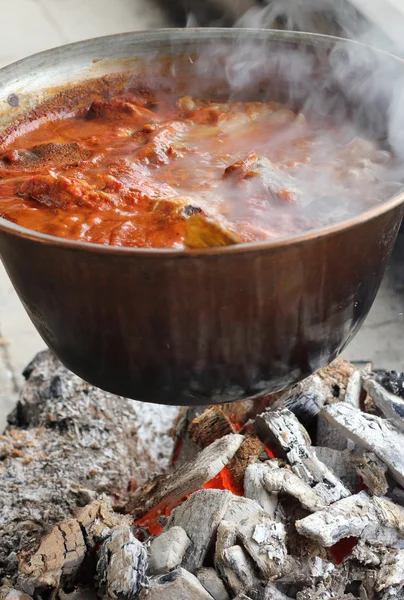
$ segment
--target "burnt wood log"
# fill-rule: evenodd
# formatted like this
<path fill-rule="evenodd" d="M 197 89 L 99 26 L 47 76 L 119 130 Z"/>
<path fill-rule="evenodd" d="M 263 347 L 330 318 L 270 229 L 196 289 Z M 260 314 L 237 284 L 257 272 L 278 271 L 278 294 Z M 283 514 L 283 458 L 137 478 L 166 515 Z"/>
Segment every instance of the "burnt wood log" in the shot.
<path fill-rule="evenodd" d="M 162 503 L 167 504 L 179 501 L 196 490 L 200 489 L 203 485 L 215 477 L 228 463 L 237 451 L 244 440 L 243 436 L 236 434 L 230 434 L 214 442 L 199 453 L 193 461 L 185 464 L 174 472 L 164 477 L 157 478 L 151 483 L 136 491 L 125 506 L 125 512 L 133 514 L 135 517 L 139 517 Z"/>
<path fill-rule="evenodd" d="M 16 554 L 37 544 L 53 525 L 71 516 L 75 510 L 105 493 L 116 499 L 125 497 L 130 479 L 142 482 L 153 472 L 162 472 L 169 463 L 173 445 L 168 433 L 170 422 L 176 414 L 177 408 L 149 406 L 106 393 L 86 383 L 66 369 L 49 351 L 38 354 L 25 371 L 26 382 L 15 410 L 9 418 L 9 425 L 4 435 L 0 437 L 0 574 L 13 580 L 17 570 Z"/>
<path fill-rule="evenodd" d="M 312 448 L 310 439 L 306 431 L 297 419 L 295 415 L 285 408 L 284 410 L 264 413 L 257 417 L 256 421 L 258 434 L 265 443 L 276 445 L 278 450 L 289 463 L 295 473 L 315 491 L 327 505 L 341 498 L 349 496 L 350 492 L 342 483 L 316 456 Z"/>
<path fill-rule="evenodd" d="M 332 425 L 336 427 L 347 437 L 359 446 L 372 452 L 383 462 L 387 465 L 391 474 L 402 487 L 404 486 L 404 433 L 387 420 L 374 415 L 365 413 L 343 402 L 341 402 L 324 408 L 323 413 L 325 417 Z"/>

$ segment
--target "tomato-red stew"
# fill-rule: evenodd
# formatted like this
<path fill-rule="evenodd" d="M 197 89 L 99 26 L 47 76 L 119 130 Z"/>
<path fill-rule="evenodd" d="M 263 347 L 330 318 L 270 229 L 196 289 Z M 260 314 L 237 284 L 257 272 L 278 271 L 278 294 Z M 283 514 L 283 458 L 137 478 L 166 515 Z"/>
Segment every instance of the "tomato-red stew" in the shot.
<path fill-rule="evenodd" d="M 0 216 L 27 228 L 56 236 L 105 245 L 168 248 L 197 248 L 271 239 L 300 232 L 346 218 L 382 200 L 380 182 L 385 182 L 390 156 L 372 141 L 358 137 L 352 125 L 342 127 L 319 125 L 275 102 L 237 102 L 219 103 L 191 97 L 158 100 L 132 94 L 118 94 L 106 100 L 96 100 L 73 114 L 49 118 L 17 131 L 0 155 Z"/>

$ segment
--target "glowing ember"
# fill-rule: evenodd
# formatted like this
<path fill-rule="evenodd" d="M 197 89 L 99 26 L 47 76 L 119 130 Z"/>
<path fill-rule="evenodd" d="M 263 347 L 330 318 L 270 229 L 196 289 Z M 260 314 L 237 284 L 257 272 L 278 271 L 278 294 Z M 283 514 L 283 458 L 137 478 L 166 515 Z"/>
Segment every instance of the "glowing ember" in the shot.
<path fill-rule="evenodd" d="M 338 565 L 343 562 L 344 559 L 351 553 L 353 549 L 356 545 L 359 539 L 355 537 L 342 538 L 337 544 L 336 544 L 329 549 L 334 559 L 336 564 Z"/>
<path fill-rule="evenodd" d="M 240 496 L 244 496 L 244 490 L 243 479 L 238 481 L 226 465 L 219 474 L 214 478 L 208 482 L 203 486 L 206 489 L 211 489 L 211 488 L 223 490 L 229 490 L 234 494 Z"/>

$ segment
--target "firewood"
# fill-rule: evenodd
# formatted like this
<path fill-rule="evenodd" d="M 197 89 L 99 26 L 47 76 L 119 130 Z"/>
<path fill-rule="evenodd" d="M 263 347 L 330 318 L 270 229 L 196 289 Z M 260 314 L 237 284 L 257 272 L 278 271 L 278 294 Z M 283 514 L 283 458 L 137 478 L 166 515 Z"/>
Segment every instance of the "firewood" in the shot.
<path fill-rule="evenodd" d="M 149 549 L 149 572 L 153 575 L 166 573 L 180 566 L 186 552 L 191 542 L 187 534 L 183 528 L 178 526 L 174 526 L 163 532 L 151 542 Z"/>
<path fill-rule="evenodd" d="M 351 462 L 354 467 L 366 486 L 374 495 L 381 496 L 386 495 L 389 486 L 386 478 L 387 466 L 372 452 L 368 452 L 360 449 L 353 452 L 351 456 Z"/>
<path fill-rule="evenodd" d="M 156 576 L 150 579 L 148 588 L 141 591 L 139 595 L 139 600 L 213 600 L 212 597 L 201 584 L 196 577 L 182 568 L 180 568 L 167 574 Z"/>
<path fill-rule="evenodd" d="M 377 416 L 364 413 L 345 403 L 341 402 L 324 408 L 323 413 L 325 417 L 329 422 L 342 431 L 345 435 L 359 446 L 373 452 L 379 459 L 387 465 L 391 474 L 401 486 L 404 486 L 404 433 L 398 429 L 390 422 Z"/>
<path fill-rule="evenodd" d="M 274 517 L 278 501 L 278 495 L 275 493 L 270 493 L 264 488 L 262 480 L 263 474 L 266 472 L 267 468 L 262 462 L 256 462 L 247 467 L 244 474 L 244 493 L 246 498 L 256 501 L 261 507 L 266 512 L 272 517 Z"/>
<path fill-rule="evenodd" d="M 372 497 L 368 492 L 364 491 L 336 502 L 325 510 L 314 513 L 300 520 L 295 523 L 297 531 L 302 535 L 313 538 L 326 547 L 331 547 L 344 537 L 356 537 L 371 543 L 380 544 L 391 547 L 404 538 L 404 508 L 396 505 L 387 498 Z"/>
<path fill-rule="evenodd" d="M 115 499 L 125 497 L 128 482 L 132 476 L 141 483 L 150 472 L 161 473 L 168 464 L 173 445 L 167 433 L 177 408 L 149 406 L 113 395 L 89 385 L 66 369 L 49 351 L 37 355 L 25 372 L 26 382 L 22 389 L 17 407 L 9 418 L 9 426 L 0 440 L 1 469 L 0 473 L 0 561 L 2 574 L 14 582 L 18 565 L 15 556 L 22 550 L 39 544 L 39 540 L 57 523 L 72 516 L 75 510 L 106 493 Z"/>
<path fill-rule="evenodd" d="M 191 497 L 178 507 L 173 510 L 166 526 L 166 530 L 174 526 L 181 526 L 190 540 L 190 545 L 186 553 L 182 562 L 182 566 L 192 573 L 203 566 L 204 560 L 208 550 L 212 543 L 219 524 L 225 513 L 232 496 L 231 492 L 213 489 L 206 489 L 193 493 Z"/>
<path fill-rule="evenodd" d="M 188 434 L 191 440 L 201 448 L 204 448 L 208 446 L 216 440 L 231 433 L 236 433 L 235 429 L 228 418 L 221 409 L 220 407 L 215 406 L 207 409 L 200 415 L 191 421 L 188 428 Z"/>
<path fill-rule="evenodd" d="M 214 568 L 203 567 L 197 571 L 197 577 L 199 581 L 206 590 L 211 595 L 214 600 L 230 600 L 230 598 L 223 582 L 218 575 Z"/>
<path fill-rule="evenodd" d="M 136 518 L 162 503 L 171 503 L 180 500 L 201 487 L 216 476 L 229 462 L 243 442 L 244 437 L 237 434 L 230 434 L 214 442 L 199 453 L 193 462 L 185 464 L 174 472 L 164 477 L 160 477 L 147 486 L 136 491 L 125 507 L 125 512 L 133 514 Z"/>
<path fill-rule="evenodd" d="M 305 482 L 323 499 L 326 504 L 330 504 L 341 498 L 349 496 L 350 492 L 342 483 L 322 462 L 318 460 L 311 446 L 310 437 L 292 412 L 285 410 L 264 413 L 256 418 L 258 433 L 265 443 L 276 444 L 278 450 L 288 461 L 295 473 Z"/>
<path fill-rule="evenodd" d="M 404 430 L 404 399 L 399 397 L 385 389 L 380 383 L 373 379 L 369 378 L 364 383 L 364 387 L 371 398 L 384 417 L 392 421 L 397 428 Z"/>
<path fill-rule="evenodd" d="M 135 538 L 129 526 L 125 524 L 114 528 L 99 550 L 96 571 L 96 579 L 99 596 L 104 599 L 116 600 L 118 599 L 129 600 L 135 599 L 136 595 L 146 584 L 147 553 L 142 543 Z"/>
<path fill-rule="evenodd" d="M 265 470 L 262 474 L 262 484 L 269 493 L 278 493 L 287 494 L 297 499 L 303 507 L 312 512 L 325 508 L 326 504 L 320 495 L 307 483 L 290 470 L 283 468 L 271 468 L 267 465 L 264 465 Z"/>

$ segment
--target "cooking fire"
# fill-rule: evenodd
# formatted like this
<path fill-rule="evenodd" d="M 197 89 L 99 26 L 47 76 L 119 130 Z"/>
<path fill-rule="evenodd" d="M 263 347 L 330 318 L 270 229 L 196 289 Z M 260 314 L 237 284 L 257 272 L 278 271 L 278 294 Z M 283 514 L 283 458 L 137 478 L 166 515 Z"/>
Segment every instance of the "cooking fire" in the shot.
<path fill-rule="evenodd" d="M 404 595 L 404 435 L 402 377 L 396 373 L 374 372 L 371 365 L 354 365 L 340 359 L 283 393 L 231 404 L 189 409 L 142 404 L 103 392 L 79 379 L 59 363 L 50 352 L 40 353 L 25 371 L 26 383 L 17 407 L 9 417 L 9 426 L 0 440 L 0 502 L 4 507 L 0 517 L 1 599 L 41 599 L 80 600 L 86 598 L 141 600 L 331 600 L 385 600 Z"/>

